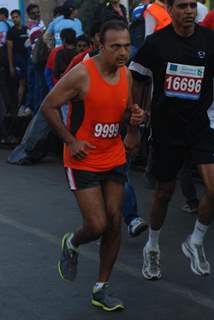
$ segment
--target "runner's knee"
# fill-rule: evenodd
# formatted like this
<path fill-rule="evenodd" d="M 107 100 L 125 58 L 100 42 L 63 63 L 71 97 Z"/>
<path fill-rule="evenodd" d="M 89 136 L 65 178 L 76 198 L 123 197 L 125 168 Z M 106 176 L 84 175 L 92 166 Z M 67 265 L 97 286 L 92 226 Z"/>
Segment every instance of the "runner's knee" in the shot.
<path fill-rule="evenodd" d="M 167 189 L 161 189 L 157 190 L 155 196 L 157 200 L 163 203 L 167 203 L 171 200 L 174 190 L 174 189 L 169 188 Z"/>
<path fill-rule="evenodd" d="M 94 238 L 98 239 L 105 231 L 107 227 L 107 223 L 105 219 L 91 219 L 91 220 L 87 222 L 87 229 L 91 232 L 89 233 L 93 234 Z"/>

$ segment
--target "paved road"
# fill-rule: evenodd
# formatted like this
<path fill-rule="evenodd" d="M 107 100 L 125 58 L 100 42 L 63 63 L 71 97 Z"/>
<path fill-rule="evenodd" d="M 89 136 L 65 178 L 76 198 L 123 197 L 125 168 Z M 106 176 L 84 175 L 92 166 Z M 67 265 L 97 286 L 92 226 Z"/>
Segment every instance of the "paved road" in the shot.
<path fill-rule="evenodd" d="M 90 305 L 90 292 L 96 278 L 98 255 L 98 243 L 93 243 L 82 248 L 79 266 L 79 275 L 75 282 L 71 284 L 61 281 L 57 273 L 56 264 L 60 251 L 60 239 L 65 232 L 76 228 L 81 220 L 73 195 L 68 191 L 61 163 L 51 158 L 40 164 L 32 167 L 20 167 L 8 165 L 6 161 L 8 151 L 0 150 L 0 174 L 1 178 L 0 197 L 1 208 L 0 213 L 0 250 L 1 254 L 0 275 L 0 320 L 78 320 L 115 319 L 130 320 L 134 319 L 163 320 L 185 320 L 189 319 L 200 320 L 214 320 L 214 272 L 209 277 L 201 278 L 192 273 L 186 260 L 181 253 L 180 245 L 192 228 L 195 218 L 182 212 L 180 208 L 183 202 L 182 197 L 178 188 L 172 202 L 166 224 L 161 236 L 163 279 L 157 282 L 150 282 L 143 279 L 141 275 L 142 249 L 146 239 L 146 234 L 134 239 L 128 239 L 126 227 L 123 228 L 123 242 L 119 258 L 111 278 L 111 290 L 117 295 L 123 299 L 126 305 L 126 310 L 119 313 L 109 314 L 96 309 Z M 141 179 L 141 174 L 133 172 L 132 179 L 137 191 L 141 216 L 147 217 L 151 201 L 152 192 L 142 188 Z M 214 228 L 210 227 L 206 240 L 207 255 L 214 270 Z"/>

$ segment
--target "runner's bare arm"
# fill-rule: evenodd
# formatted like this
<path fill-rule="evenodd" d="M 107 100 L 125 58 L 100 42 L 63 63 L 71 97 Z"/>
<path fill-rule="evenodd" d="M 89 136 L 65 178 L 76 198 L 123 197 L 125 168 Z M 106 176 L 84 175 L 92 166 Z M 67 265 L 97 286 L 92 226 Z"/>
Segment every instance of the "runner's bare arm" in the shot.
<path fill-rule="evenodd" d="M 63 104 L 67 102 L 73 98 L 77 96 L 82 97 L 87 89 L 88 81 L 88 77 L 86 69 L 83 65 L 78 65 L 62 78 L 58 83 L 51 91 L 44 100 L 41 106 L 41 110 L 45 117 L 52 127 L 58 134 L 66 144 L 73 143 L 74 139 L 75 139 L 69 132 L 65 127 L 59 113 L 59 110 Z"/>
<path fill-rule="evenodd" d="M 144 112 L 137 104 L 133 104 L 132 93 L 132 88 L 133 82 L 131 73 L 128 69 L 127 75 L 129 82 L 129 95 L 128 104 L 126 112 L 126 116 L 128 116 L 128 121 L 127 132 L 126 136 L 124 140 L 126 151 L 129 154 L 137 152 L 138 149 L 140 145 L 141 137 L 140 133 L 139 126 L 144 120 Z"/>
<path fill-rule="evenodd" d="M 129 82 L 129 96 L 127 109 L 130 114 L 129 122 L 129 126 L 132 127 L 136 127 L 140 125 L 145 119 L 145 115 L 143 109 L 139 107 L 139 105 L 135 103 L 134 105 L 133 101 L 132 90 L 133 85 L 133 81 L 131 73 L 127 68 L 128 73 L 127 74 Z"/>

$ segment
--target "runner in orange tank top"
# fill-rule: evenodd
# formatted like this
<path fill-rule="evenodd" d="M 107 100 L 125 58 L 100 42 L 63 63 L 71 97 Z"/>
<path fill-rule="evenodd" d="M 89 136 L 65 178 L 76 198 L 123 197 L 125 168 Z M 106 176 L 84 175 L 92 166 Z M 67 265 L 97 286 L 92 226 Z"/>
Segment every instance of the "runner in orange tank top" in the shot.
<path fill-rule="evenodd" d="M 101 238 L 100 251 L 100 264 L 98 278 L 92 292 L 92 304 L 107 311 L 112 311 L 125 308 L 123 304 L 119 299 L 110 297 L 105 289 L 108 281 L 120 247 L 121 227 L 121 207 L 123 196 L 124 183 L 126 182 L 126 166 L 125 149 L 120 136 L 120 127 L 125 115 L 129 114 L 129 125 L 127 129 L 128 133 L 125 139 L 127 150 L 133 150 L 139 141 L 138 126 L 144 119 L 144 112 L 136 105 L 132 105 L 130 96 L 132 80 L 129 72 L 125 66 L 129 57 L 130 38 L 127 26 L 122 21 L 110 21 L 104 25 L 100 33 L 101 50 L 99 54 L 93 58 L 78 65 L 67 74 L 48 95 L 42 106 L 42 111 L 49 122 L 63 140 L 65 144 L 64 158 L 67 177 L 70 189 L 74 191 L 83 219 L 83 225 L 74 233 L 67 233 L 62 239 L 62 256 L 58 264 L 58 268 L 61 278 L 72 281 L 77 274 L 78 246 Z M 70 108 L 67 120 L 67 128 L 65 128 L 59 114 L 59 109 L 66 101 L 70 101 Z"/>

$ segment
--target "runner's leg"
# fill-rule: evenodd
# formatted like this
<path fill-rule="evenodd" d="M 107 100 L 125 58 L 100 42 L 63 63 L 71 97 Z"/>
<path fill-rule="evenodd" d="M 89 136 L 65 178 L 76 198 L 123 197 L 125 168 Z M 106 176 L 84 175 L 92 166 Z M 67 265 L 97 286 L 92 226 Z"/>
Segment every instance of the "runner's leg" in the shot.
<path fill-rule="evenodd" d="M 100 267 L 98 281 L 101 282 L 106 282 L 109 278 L 114 264 L 117 257 L 120 246 L 121 234 L 121 218 L 123 195 L 124 188 L 122 184 L 116 183 L 112 181 L 106 181 L 103 185 L 103 192 L 104 198 L 107 217 L 107 228 L 104 233 L 102 237 L 100 249 Z"/>

